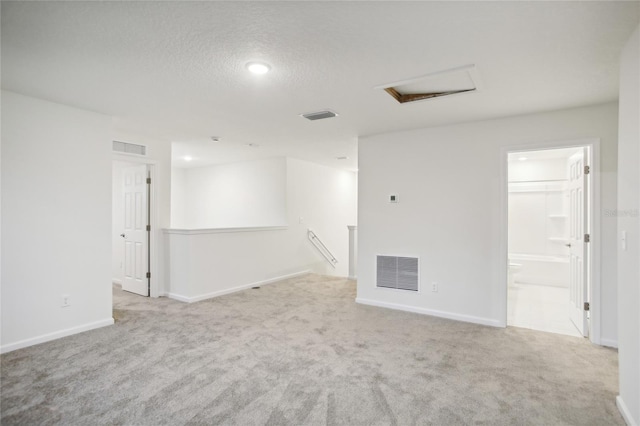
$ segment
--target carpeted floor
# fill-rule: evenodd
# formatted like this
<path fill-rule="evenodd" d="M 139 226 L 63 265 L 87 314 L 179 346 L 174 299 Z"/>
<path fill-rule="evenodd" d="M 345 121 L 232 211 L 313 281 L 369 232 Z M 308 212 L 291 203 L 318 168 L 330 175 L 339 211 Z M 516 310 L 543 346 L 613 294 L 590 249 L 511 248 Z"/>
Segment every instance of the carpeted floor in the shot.
<path fill-rule="evenodd" d="M 61 424 L 93 425 L 106 424 L 166 424 L 307 425 L 326 424 L 358 425 L 469 424 L 508 425 L 624 425 L 614 403 L 617 392 L 617 351 L 594 346 L 584 339 L 515 328 L 498 329 L 355 304 L 355 283 L 341 279 L 310 275 L 189 305 L 164 298 L 148 299 L 113 289 L 116 325 L 1 355 L 1 425 Z"/>

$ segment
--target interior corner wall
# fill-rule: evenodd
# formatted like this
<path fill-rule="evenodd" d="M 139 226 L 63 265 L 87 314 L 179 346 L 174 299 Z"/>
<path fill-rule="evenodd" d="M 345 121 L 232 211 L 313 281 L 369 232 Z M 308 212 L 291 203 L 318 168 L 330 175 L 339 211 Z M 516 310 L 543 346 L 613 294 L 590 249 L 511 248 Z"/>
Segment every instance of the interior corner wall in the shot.
<path fill-rule="evenodd" d="M 302 245 L 301 249 L 311 250 L 311 256 L 319 261 L 321 266 L 319 272 L 325 274 L 346 277 L 349 271 L 349 237 L 348 226 L 357 224 L 357 176 L 355 172 L 341 170 L 297 159 L 287 158 L 287 213 L 290 230 L 296 235 L 294 241 Z M 312 229 L 339 262 L 332 268 L 310 244 L 307 237 L 307 229 Z"/>
<path fill-rule="evenodd" d="M 619 129 L 618 189 L 618 236 L 621 240 L 624 231 L 627 238 L 625 251 L 620 240 L 618 251 L 618 276 L 619 376 L 620 392 L 618 398 L 618 406 L 629 425 L 640 425 L 640 318 L 638 307 L 640 303 L 640 144 L 640 29 L 638 26 L 623 51 L 620 66 Z"/>
<path fill-rule="evenodd" d="M 286 161 L 284 157 L 240 162 L 185 169 L 183 182 L 174 189 L 176 204 L 182 198 L 184 208 L 182 217 L 185 228 L 190 229 L 280 226 L 286 225 Z M 174 211 L 178 212 L 180 207 L 174 206 Z M 179 184 L 177 175 L 174 183 Z"/>
<path fill-rule="evenodd" d="M 112 118 L 106 116 L 9 92 L 2 91 L 2 186 L 1 241 L 2 247 L 1 286 L 2 300 L 1 351 L 4 352 L 113 323 L 110 262 L 111 254 L 111 133 Z M 62 307 L 62 295 L 68 295 L 69 306 Z"/>
<path fill-rule="evenodd" d="M 348 273 L 348 226 L 355 224 L 356 214 L 357 177 L 355 173 L 288 158 L 283 171 L 287 178 L 281 189 L 286 194 L 287 206 L 287 226 L 253 227 L 242 229 L 175 229 L 166 231 L 168 255 L 169 296 L 186 302 L 196 301 L 244 289 L 290 276 L 309 272 L 346 277 Z M 314 247 L 307 237 L 307 230 L 312 227 L 339 261 L 334 269 Z"/>
<path fill-rule="evenodd" d="M 501 299 L 506 289 L 506 271 L 502 270 L 501 248 L 507 243 L 502 240 L 502 160 L 505 147 L 555 141 L 600 138 L 601 208 L 616 207 L 617 129 L 617 104 L 610 103 L 596 106 L 371 136 L 359 140 L 358 269 L 358 301 L 491 325 L 502 325 L 506 316 L 506 300 Z M 616 297 L 616 269 L 615 218 L 601 218 L 602 249 L 601 280 L 601 338 L 615 342 L 617 338 Z M 376 255 L 392 255 L 420 257 L 420 291 L 416 293 L 375 288 Z M 399 203 L 388 203 L 389 194 L 398 194 Z M 438 282 L 438 292 L 431 292 L 431 282 Z"/>
<path fill-rule="evenodd" d="M 171 219 L 170 223 L 172 228 L 185 229 L 189 227 L 186 217 L 187 202 L 186 197 L 187 193 L 186 180 L 186 173 L 187 169 L 172 167 L 171 172 Z"/>

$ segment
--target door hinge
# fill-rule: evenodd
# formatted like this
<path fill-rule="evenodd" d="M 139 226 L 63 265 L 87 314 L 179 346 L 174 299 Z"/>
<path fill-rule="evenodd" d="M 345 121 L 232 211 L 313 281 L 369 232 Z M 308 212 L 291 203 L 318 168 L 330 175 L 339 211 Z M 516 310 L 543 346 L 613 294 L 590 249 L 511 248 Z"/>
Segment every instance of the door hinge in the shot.
<path fill-rule="evenodd" d="M 584 302 L 584 311 L 590 311 L 590 303 L 588 302 Z"/>
<path fill-rule="evenodd" d="M 585 243 L 589 243 L 590 241 L 590 234 L 584 234 L 584 241 Z"/>
<path fill-rule="evenodd" d="M 146 231 L 148 231 L 148 233 L 151 229 L 150 225 L 146 225 Z"/>
<path fill-rule="evenodd" d="M 151 178 L 147 178 L 146 181 L 147 184 L 151 184 Z"/>
<path fill-rule="evenodd" d="M 151 276 L 150 272 L 147 272 L 146 274 L 146 278 L 151 278 Z"/>
<path fill-rule="evenodd" d="M 586 175 L 590 174 L 590 166 L 586 165 L 584 167 L 584 174 Z"/>

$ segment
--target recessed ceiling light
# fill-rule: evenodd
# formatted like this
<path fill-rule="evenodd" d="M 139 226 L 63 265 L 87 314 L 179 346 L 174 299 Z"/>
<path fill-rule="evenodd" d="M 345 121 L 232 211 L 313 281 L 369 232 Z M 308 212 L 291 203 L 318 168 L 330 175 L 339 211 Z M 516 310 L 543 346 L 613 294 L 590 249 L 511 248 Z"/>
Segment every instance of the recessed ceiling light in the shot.
<path fill-rule="evenodd" d="M 187 162 L 192 161 L 192 157 L 187 155 L 188 156 L 185 156 L 184 155 L 183 160 Z"/>
<path fill-rule="evenodd" d="M 521 157 L 519 157 L 518 160 L 521 161 L 525 161 L 529 158 L 523 156 Z"/>
<path fill-rule="evenodd" d="M 271 67 L 268 65 L 264 63 L 258 62 L 250 62 L 246 64 L 247 69 L 248 69 L 251 73 L 261 75 L 261 74 L 265 74 L 270 71 Z"/>

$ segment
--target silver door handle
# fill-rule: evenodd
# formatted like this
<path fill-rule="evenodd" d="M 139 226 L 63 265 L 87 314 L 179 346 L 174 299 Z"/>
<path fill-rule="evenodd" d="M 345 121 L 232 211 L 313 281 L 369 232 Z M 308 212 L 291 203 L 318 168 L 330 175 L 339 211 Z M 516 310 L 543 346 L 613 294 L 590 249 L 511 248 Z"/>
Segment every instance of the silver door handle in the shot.
<path fill-rule="evenodd" d="M 568 243 L 566 244 L 565 245 L 565 246 L 570 248 L 572 246 L 570 245 L 572 244 Z"/>
<path fill-rule="evenodd" d="M 123 233 L 119 235 L 123 238 L 125 238 L 125 234 Z"/>

